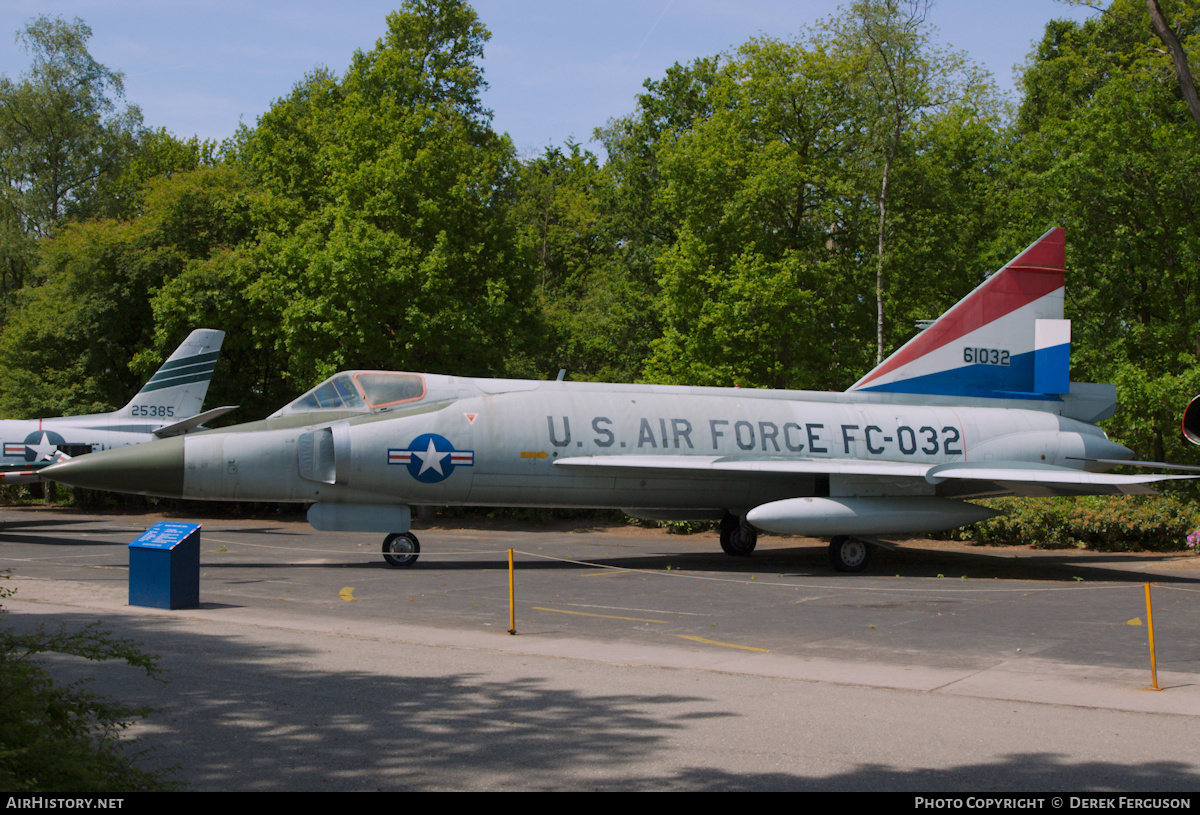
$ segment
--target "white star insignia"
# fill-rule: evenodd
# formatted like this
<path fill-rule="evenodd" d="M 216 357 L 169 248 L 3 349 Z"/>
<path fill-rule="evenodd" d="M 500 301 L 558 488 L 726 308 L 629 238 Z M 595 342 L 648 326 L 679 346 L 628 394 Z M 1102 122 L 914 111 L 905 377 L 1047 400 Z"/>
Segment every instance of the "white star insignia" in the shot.
<path fill-rule="evenodd" d="M 36 444 L 27 444 L 27 447 L 35 453 L 35 461 L 40 461 L 44 459 L 49 459 L 58 452 L 57 446 L 49 441 L 47 432 L 43 432 L 40 441 Z"/>
<path fill-rule="evenodd" d="M 433 440 L 431 438 L 425 452 L 412 451 L 412 454 L 422 461 L 422 465 L 417 476 L 424 474 L 427 470 L 432 469 L 436 471 L 439 475 L 445 475 L 440 464 L 451 454 L 448 452 L 440 452 L 436 450 Z"/>

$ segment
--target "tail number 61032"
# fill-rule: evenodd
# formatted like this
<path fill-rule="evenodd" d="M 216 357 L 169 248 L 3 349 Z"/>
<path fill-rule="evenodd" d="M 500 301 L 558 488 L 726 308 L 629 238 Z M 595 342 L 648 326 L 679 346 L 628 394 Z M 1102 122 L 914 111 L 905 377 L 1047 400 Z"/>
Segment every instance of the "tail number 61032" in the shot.
<path fill-rule="evenodd" d="M 1010 363 L 1010 352 L 1004 349 L 965 347 L 963 353 L 964 363 L 1008 366 Z"/>

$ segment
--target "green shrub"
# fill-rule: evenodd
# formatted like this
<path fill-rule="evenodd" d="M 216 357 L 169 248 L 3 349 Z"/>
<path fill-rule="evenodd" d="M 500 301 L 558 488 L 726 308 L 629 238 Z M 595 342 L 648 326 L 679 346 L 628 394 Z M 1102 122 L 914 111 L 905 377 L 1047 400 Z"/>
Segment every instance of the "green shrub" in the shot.
<path fill-rule="evenodd" d="M 123 731 L 149 711 L 111 701 L 87 689 L 86 682 L 56 685 L 38 658 L 43 653 L 68 654 L 95 661 L 121 660 L 158 679 L 160 673 L 155 658 L 140 651 L 132 642 L 115 639 L 95 623 L 76 631 L 15 633 L 0 624 L 0 789 L 12 792 L 61 792 L 82 793 L 172 790 L 176 787 L 159 773 L 143 771 L 135 765 L 134 742 L 121 738 Z M 11 589 L 0 588 L 0 600 L 12 595 Z M 7 611 L 0 606 L 0 622 Z"/>
<path fill-rule="evenodd" d="M 1170 496 L 1087 496 L 1076 498 L 999 498 L 975 502 L 1000 510 L 1006 514 L 952 532 L 951 538 L 998 545 L 1028 545 L 1043 548 L 1084 548 L 1113 551 L 1179 551 L 1187 548 L 1186 537 L 1197 525 L 1198 510 L 1195 505 Z"/>

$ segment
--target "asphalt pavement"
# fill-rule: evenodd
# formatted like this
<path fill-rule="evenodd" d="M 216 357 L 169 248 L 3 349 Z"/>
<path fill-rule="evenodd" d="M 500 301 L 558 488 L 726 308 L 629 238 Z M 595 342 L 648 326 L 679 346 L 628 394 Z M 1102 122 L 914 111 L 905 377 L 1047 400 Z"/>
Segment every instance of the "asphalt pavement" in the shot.
<path fill-rule="evenodd" d="M 711 535 L 674 535 L 634 528 L 480 522 L 419 527 L 422 557 L 412 569 L 390 569 L 380 557 L 381 535 L 318 533 L 301 521 L 277 518 L 169 518 L 202 522 L 200 608 L 173 611 L 128 605 L 128 543 L 162 516 L 83 513 L 33 507 L 0 510 L 0 562 L 17 594 L 6 602 L 14 626 L 76 624 L 99 619 L 116 634 L 139 640 L 169 668 L 170 684 L 153 683 L 128 668 L 57 658 L 53 667 L 65 679 L 88 676 L 105 692 L 159 709 L 135 730 L 149 749 L 148 766 L 176 766 L 177 779 L 196 790 L 621 789 L 1196 790 L 1200 777 L 1200 570 L 1193 556 L 1013 550 L 913 540 L 876 554 L 869 574 L 834 573 L 822 541 L 764 536 L 752 558 L 725 557 Z M 1151 583 L 1158 690 L 1152 688 L 1145 584 Z M 508 549 L 514 550 L 515 633 L 510 634 Z"/>

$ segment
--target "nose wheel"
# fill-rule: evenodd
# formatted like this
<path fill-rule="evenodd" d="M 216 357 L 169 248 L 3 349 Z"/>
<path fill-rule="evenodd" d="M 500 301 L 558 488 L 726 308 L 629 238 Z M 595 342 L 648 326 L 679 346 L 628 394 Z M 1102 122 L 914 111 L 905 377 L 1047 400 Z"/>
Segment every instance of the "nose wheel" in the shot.
<path fill-rule="evenodd" d="M 869 545 L 860 539 L 848 536 L 836 536 L 831 541 L 829 549 L 830 562 L 838 572 L 859 572 L 865 569 L 870 559 L 871 550 Z"/>
<path fill-rule="evenodd" d="M 382 547 L 383 557 L 389 566 L 396 567 L 410 567 L 419 559 L 420 545 L 416 536 L 409 532 L 389 534 L 385 539 Z"/>

